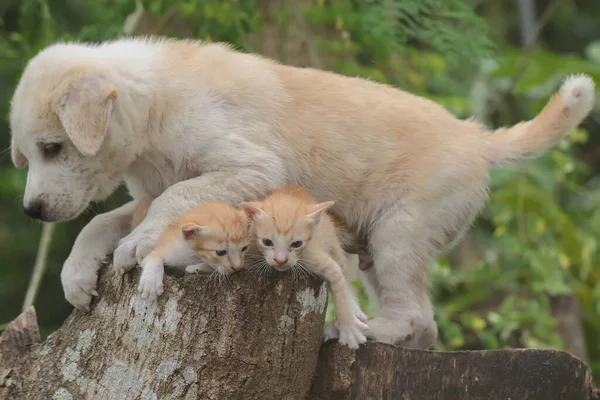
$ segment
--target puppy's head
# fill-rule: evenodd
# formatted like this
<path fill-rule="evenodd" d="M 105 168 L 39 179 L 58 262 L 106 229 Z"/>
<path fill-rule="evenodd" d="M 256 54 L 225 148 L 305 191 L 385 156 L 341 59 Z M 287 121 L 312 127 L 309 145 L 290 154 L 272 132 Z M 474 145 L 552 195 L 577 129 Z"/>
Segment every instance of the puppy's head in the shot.
<path fill-rule="evenodd" d="M 29 167 L 24 198 L 24 209 L 26 214 L 34 218 L 46 221 L 59 221 L 75 218 L 86 209 L 91 201 L 105 199 L 118 185 L 125 160 L 110 138 L 110 132 L 118 129 L 114 110 L 120 96 L 109 71 L 97 57 L 87 57 L 92 49 L 83 46 L 69 45 L 58 45 L 43 51 L 30 61 L 23 74 L 12 99 L 10 119 L 12 160 L 17 168 Z"/>

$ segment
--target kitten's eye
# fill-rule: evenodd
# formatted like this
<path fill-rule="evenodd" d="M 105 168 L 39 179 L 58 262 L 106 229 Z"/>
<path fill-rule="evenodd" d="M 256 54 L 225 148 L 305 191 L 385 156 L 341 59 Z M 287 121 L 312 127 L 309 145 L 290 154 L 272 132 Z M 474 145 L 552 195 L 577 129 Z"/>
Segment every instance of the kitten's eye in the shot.
<path fill-rule="evenodd" d="M 296 248 L 298 248 L 302 246 L 303 242 L 301 241 L 296 241 L 291 244 L 291 247 Z"/>
<path fill-rule="evenodd" d="M 216 255 L 220 257 L 224 256 L 228 253 L 227 252 L 226 250 L 219 250 L 215 251 Z"/>
<path fill-rule="evenodd" d="M 60 143 L 40 143 L 39 145 L 42 152 L 44 156 L 50 158 L 55 156 L 59 154 L 63 147 L 64 146 Z"/>
<path fill-rule="evenodd" d="M 263 239 L 262 242 L 266 247 L 271 247 L 273 246 L 273 242 L 269 239 Z"/>
<path fill-rule="evenodd" d="M 248 246 L 244 246 L 241 250 L 243 252 L 247 251 L 248 250 Z"/>

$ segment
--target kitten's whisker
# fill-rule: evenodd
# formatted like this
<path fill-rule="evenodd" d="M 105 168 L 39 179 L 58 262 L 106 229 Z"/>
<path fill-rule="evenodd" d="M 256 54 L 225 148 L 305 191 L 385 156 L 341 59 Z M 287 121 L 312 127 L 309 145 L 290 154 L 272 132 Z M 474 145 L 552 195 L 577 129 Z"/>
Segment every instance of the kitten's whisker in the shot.
<path fill-rule="evenodd" d="M 227 274 L 223 272 L 221 272 L 221 274 L 223 277 L 223 282 L 222 284 L 228 288 L 230 283 L 230 278 L 229 274 Z"/>
<path fill-rule="evenodd" d="M 314 274 L 300 262 L 296 262 L 298 263 L 294 266 L 294 269 L 297 269 L 300 275 L 302 276 L 303 280 L 305 280 L 309 278 L 310 276 L 314 276 Z"/>
<path fill-rule="evenodd" d="M 300 273 L 303 280 L 307 280 L 308 279 L 308 275 L 305 269 L 301 267 L 298 269 Z"/>
<path fill-rule="evenodd" d="M 266 281 L 267 278 L 268 279 L 271 273 L 271 267 L 265 260 L 262 267 L 262 275 Z"/>
<path fill-rule="evenodd" d="M 215 282 L 218 272 L 216 269 L 210 274 L 209 279 L 209 285 L 213 285 Z"/>

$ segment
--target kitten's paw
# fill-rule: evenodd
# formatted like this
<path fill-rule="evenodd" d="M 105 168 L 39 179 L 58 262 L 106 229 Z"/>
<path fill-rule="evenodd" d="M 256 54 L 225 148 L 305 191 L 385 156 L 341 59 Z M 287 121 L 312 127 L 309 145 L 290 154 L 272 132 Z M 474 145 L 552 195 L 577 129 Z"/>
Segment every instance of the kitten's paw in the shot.
<path fill-rule="evenodd" d="M 154 269 L 144 268 L 139 283 L 138 290 L 142 298 L 148 300 L 152 301 L 156 301 L 160 295 L 162 295 L 164 290 L 163 287 L 163 278 L 164 272 Z"/>
<path fill-rule="evenodd" d="M 185 269 L 186 273 L 193 274 L 210 273 L 214 272 L 214 269 L 207 264 L 202 262 L 197 264 L 187 266 Z"/>
<path fill-rule="evenodd" d="M 364 332 L 368 330 L 368 326 L 357 318 L 354 318 L 353 322 L 349 324 L 338 324 L 339 336 L 339 343 L 343 345 L 347 345 L 350 349 L 358 349 L 359 345 L 366 342 L 367 338 Z"/>

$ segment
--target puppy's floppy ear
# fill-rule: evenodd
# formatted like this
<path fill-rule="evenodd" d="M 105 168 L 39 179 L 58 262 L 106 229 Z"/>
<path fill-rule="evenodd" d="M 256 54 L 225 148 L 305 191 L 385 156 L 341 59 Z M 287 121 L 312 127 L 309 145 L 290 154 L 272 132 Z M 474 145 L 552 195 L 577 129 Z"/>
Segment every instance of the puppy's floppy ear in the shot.
<path fill-rule="evenodd" d="M 244 202 L 240 204 L 241 209 L 242 208 L 249 220 L 254 221 L 264 215 L 264 211 L 261 209 L 262 205 L 261 203 L 257 202 Z"/>
<path fill-rule="evenodd" d="M 323 213 L 334 205 L 335 201 L 329 201 L 320 203 L 311 206 L 306 217 L 310 223 L 315 224 L 319 222 L 321 217 Z"/>
<path fill-rule="evenodd" d="M 86 76 L 71 86 L 67 93 L 62 96 L 59 101 L 57 111 L 58 116 L 67 134 L 77 149 L 86 156 L 92 156 L 97 153 L 106 135 L 112 107 L 117 97 L 116 87 L 101 76 Z"/>
<path fill-rule="evenodd" d="M 24 168 L 27 164 L 27 158 L 17 149 L 16 145 L 12 139 L 11 144 L 11 155 L 12 161 L 15 167 L 19 169 Z"/>

